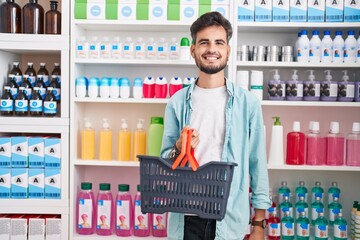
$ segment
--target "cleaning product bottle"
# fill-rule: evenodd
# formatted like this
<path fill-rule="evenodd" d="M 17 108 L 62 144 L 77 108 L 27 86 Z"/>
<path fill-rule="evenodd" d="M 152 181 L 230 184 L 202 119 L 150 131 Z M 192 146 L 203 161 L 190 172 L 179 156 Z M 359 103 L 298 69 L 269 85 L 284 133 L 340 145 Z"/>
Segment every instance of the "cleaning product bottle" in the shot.
<path fill-rule="evenodd" d="M 141 211 L 141 190 L 140 185 L 137 185 L 137 192 L 135 197 L 134 210 L 134 236 L 141 237 L 145 237 L 150 235 L 151 218 L 151 214 L 148 213 L 144 214 Z"/>
<path fill-rule="evenodd" d="M 123 45 L 123 58 L 126 59 L 133 59 L 134 57 L 134 45 L 131 37 L 126 37 L 126 39 Z"/>
<path fill-rule="evenodd" d="M 169 59 L 171 59 L 175 60 L 179 59 L 179 54 L 180 56 L 179 52 L 178 41 L 176 37 L 172 37 L 171 40 L 170 44 L 169 45 Z"/>
<path fill-rule="evenodd" d="M 324 137 L 320 134 L 320 129 L 319 122 L 314 121 L 311 127 L 309 132 L 306 137 L 306 164 L 309 165 L 325 165 L 325 141 Z"/>
<path fill-rule="evenodd" d="M 182 81 L 180 77 L 174 77 L 170 80 L 169 89 L 169 93 L 170 97 L 173 95 L 178 91 L 182 89 Z"/>
<path fill-rule="evenodd" d="M 111 58 L 118 59 L 122 58 L 123 54 L 123 46 L 121 40 L 120 42 L 120 37 L 116 36 L 113 41 L 111 45 Z"/>
<path fill-rule="evenodd" d="M 23 87 L 19 87 L 19 92 L 17 96 L 14 101 L 14 111 L 15 115 L 20 116 L 26 116 L 28 113 L 28 107 L 29 109 L 28 101 L 27 97 L 24 91 L 25 91 L 25 88 Z"/>
<path fill-rule="evenodd" d="M 324 32 L 324 36 L 322 40 L 321 47 L 321 62 L 324 63 L 330 63 L 332 62 L 333 50 L 333 41 L 330 36 L 330 31 L 326 30 Z"/>
<path fill-rule="evenodd" d="M 310 72 L 308 79 L 308 81 L 304 81 L 303 90 L 303 100 L 308 101 L 319 101 L 320 99 L 320 82 L 315 80 L 314 70 L 308 70 L 305 72 Z"/>
<path fill-rule="evenodd" d="M 339 202 L 339 199 L 336 197 L 335 197 L 333 202 L 329 204 L 328 211 L 329 209 L 329 222 L 331 226 L 333 225 L 335 220 L 340 212 L 342 212 L 342 206 Z"/>
<path fill-rule="evenodd" d="M 190 60 L 191 56 L 190 51 L 190 42 L 188 38 L 187 37 L 183 37 L 180 42 L 180 60 L 186 61 Z"/>
<path fill-rule="evenodd" d="M 138 77 L 134 79 L 133 84 L 133 98 L 136 99 L 141 99 L 143 96 L 143 83 L 141 79 L 141 78 Z"/>
<path fill-rule="evenodd" d="M 101 78 L 100 86 L 99 90 L 100 88 L 100 97 L 103 98 L 109 98 L 110 94 L 110 90 L 109 79 L 106 77 L 102 77 L 104 78 Z"/>
<path fill-rule="evenodd" d="M 109 119 L 105 118 L 103 120 L 103 127 L 99 135 L 99 160 L 112 160 L 112 132 L 109 125 L 108 120 Z"/>
<path fill-rule="evenodd" d="M 284 163 L 283 139 L 283 126 L 282 126 L 280 121 L 280 117 L 273 117 L 273 119 L 275 119 L 274 125 L 272 127 L 271 139 L 270 146 L 270 150 L 268 163 L 272 165 L 283 165 Z"/>
<path fill-rule="evenodd" d="M 76 232 L 81 235 L 90 235 L 94 233 L 95 226 L 96 224 L 95 219 L 95 213 L 96 205 L 93 191 L 92 190 L 92 183 L 88 182 L 82 182 L 81 185 L 81 190 L 78 194 L 77 198 L 76 219 Z"/>
<path fill-rule="evenodd" d="M 354 122 L 352 126 L 352 132 L 347 135 L 346 142 L 346 165 L 349 166 L 360 166 L 360 154 L 358 154 L 358 150 L 360 149 L 360 122 Z"/>
<path fill-rule="evenodd" d="M 135 58 L 138 59 L 145 59 L 146 55 L 145 50 L 145 44 L 142 37 L 138 37 L 136 42 L 135 45 Z"/>
<path fill-rule="evenodd" d="M 298 200 L 303 196 L 304 197 L 304 201 L 307 202 L 308 200 L 308 191 L 306 187 L 305 186 L 305 182 L 303 181 L 299 181 L 299 185 L 297 186 L 295 190 L 296 196 Z"/>
<path fill-rule="evenodd" d="M 320 240 L 325 239 L 327 240 L 328 238 L 328 220 L 324 217 L 324 213 L 323 212 L 319 212 L 319 217 L 316 219 L 315 224 L 315 240 Z"/>
<path fill-rule="evenodd" d="M 334 198 L 336 197 L 336 198 L 340 199 L 341 190 L 340 189 L 338 186 L 337 182 L 333 181 L 331 184 L 331 186 L 328 190 L 328 204 L 329 204 L 333 202 L 334 202 Z"/>
<path fill-rule="evenodd" d="M 352 30 L 350 30 L 349 29 L 347 38 L 345 39 L 344 46 L 344 63 L 354 63 L 356 62 L 356 58 L 357 52 L 356 53 L 357 47 L 357 42 L 354 36 L 355 32 Z"/>
<path fill-rule="evenodd" d="M 288 212 L 291 217 L 293 216 L 293 208 L 292 204 L 289 199 L 290 199 L 287 195 L 286 197 L 285 195 L 284 200 L 279 206 L 280 210 L 280 214 L 281 218 L 280 216 L 281 220 L 285 215 L 285 212 Z"/>
<path fill-rule="evenodd" d="M 281 239 L 286 240 L 294 240 L 295 231 L 294 226 L 294 220 L 290 215 L 290 214 L 287 210 L 284 214 L 284 216 L 281 220 Z"/>
<path fill-rule="evenodd" d="M 128 184 L 119 184 L 118 187 L 118 193 L 116 198 L 115 207 L 116 207 L 115 214 L 115 223 L 116 225 L 115 232 L 117 236 L 121 236 L 123 237 L 132 235 L 133 223 L 133 203 L 131 194 L 129 192 L 129 188 L 130 188 Z"/>
<path fill-rule="evenodd" d="M 344 150 L 345 140 L 343 135 L 339 130 L 339 123 L 337 122 L 331 122 L 330 125 L 330 130 L 326 138 L 326 165 L 336 166 L 343 165 L 344 163 Z"/>
<path fill-rule="evenodd" d="M 301 36 L 298 42 L 297 57 L 297 61 L 300 62 L 305 63 L 309 62 L 309 54 L 310 42 L 307 35 L 307 30 L 302 30 L 301 32 Z"/>
<path fill-rule="evenodd" d="M 320 214 L 324 212 L 324 206 L 322 202 L 320 197 L 316 197 L 314 202 L 311 205 L 311 223 L 314 225 L 316 221 Z"/>
<path fill-rule="evenodd" d="M 164 121 L 163 117 L 151 117 L 151 121 L 148 133 L 147 150 L 148 155 L 153 156 L 160 156 L 161 147 L 163 134 L 164 128 Z"/>
<path fill-rule="evenodd" d="M 155 41 L 153 37 L 150 37 L 146 45 L 146 58 L 149 59 L 156 59 L 157 56 L 156 45 Z"/>
<path fill-rule="evenodd" d="M 154 98 L 155 96 L 155 82 L 154 78 L 149 76 L 150 77 L 145 77 L 145 78 L 143 82 L 143 94 L 144 98 Z"/>
<path fill-rule="evenodd" d="M 305 134 L 300 131 L 300 122 L 294 120 L 293 125 L 293 131 L 287 134 L 287 143 L 286 160 L 286 164 L 293 165 L 301 165 L 305 164 Z"/>
<path fill-rule="evenodd" d="M 146 133 L 143 126 L 144 124 L 144 119 L 138 119 L 137 128 L 134 132 L 134 136 L 133 149 L 132 153 L 133 153 L 131 160 L 135 161 L 138 160 L 137 157 L 137 155 L 145 155 L 146 153 Z"/>
<path fill-rule="evenodd" d="M 268 227 L 268 239 L 271 240 L 280 240 L 281 238 L 281 221 L 279 217 L 278 218 L 276 212 L 273 212 L 273 215 L 269 218 Z"/>
<path fill-rule="evenodd" d="M 95 157 L 95 131 L 92 127 L 91 123 L 88 118 L 84 118 L 84 126 L 85 126 L 81 133 L 81 159 L 86 160 L 93 160 Z"/>
<path fill-rule="evenodd" d="M 76 97 L 82 98 L 86 97 L 87 93 L 87 83 L 88 81 L 86 77 L 77 77 L 75 83 L 75 93 Z"/>
<path fill-rule="evenodd" d="M 344 41 L 342 37 L 342 31 L 336 31 L 335 33 L 335 37 L 333 43 L 333 63 L 343 63 L 344 59 Z"/>
<path fill-rule="evenodd" d="M 285 96 L 286 96 L 285 92 L 286 86 L 285 81 L 280 80 L 280 77 L 278 69 L 274 69 L 276 70 L 272 70 L 269 72 L 275 72 L 272 80 L 269 80 L 268 85 L 268 90 L 269 100 L 285 100 Z"/>
<path fill-rule="evenodd" d="M 305 200 L 304 196 L 300 196 L 298 203 L 297 201 L 295 205 L 295 209 L 296 215 L 295 213 L 296 219 L 300 217 L 301 212 L 304 212 L 306 217 L 307 215 L 308 217 L 308 204 Z"/>
<path fill-rule="evenodd" d="M 46 63 L 40 63 L 40 67 L 37 73 L 37 78 L 42 77 L 43 83 L 44 81 L 45 86 L 49 86 L 50 80 L 50 76 L 48 71 L 46 67 Z"/>
<path fill-rule="evenodd" d="M 309 240 L 310 238 L 310 222 L 309 218 L 305 215 L 305 212 L 301 212 L 299 218 L 296 219 L 296 239 L 299 240 Z"/>
<path fill-rule="evenodd" d="M 290 189 L 287 185 L 287 182 L 286 181 L 282 181 L 281 183 L 281 187 L 278 190 L 278 202 L 279 204 L 283 202 L 284 202 L 285 196 L 290 197 Z"/>
<path fill-rule="evenodd" d="M 334 240 L 344 240 L 348 239 L 347 232 L 347 222 L 343 217 L 341 212 L 339 212 L 336 219 L 335 218 L 334 225 Z"/>
<path fill-rule="evenodd" d="M 323 72 L 327 73 L 325 77 L 326 79 L 326 80 L 321 82 L 321 101 L 335 101 L 337 100 L 338 92 L 338 85 L 337 81 L 333 81 L 332 78 L 331 74 L 331 70 L 326 70 Z"/>
<path fill-rule="evenodd" d="M 321 53 L 321 40 L 319 37 L 319 31 L 317 30 L 313 30 L 312 33 L 312 37 L 310 41 L 309 48 L 309 62 L 312 63 L 320 63 Z"/>
<path fill-rule="evenodd" d="M 97 196 L 97 209 L 96 214 L 97 224 L 96 231 L 97 235 L 107 236 L 112 235 L 113 231 L 114 221 L 114 204 L 112 194 L 110 190 L 111 186 L 109 183 L 100 183 L 99 186 L 99 190 L 100 190 Z"/>
<path fill-rule="evenodd" d="M 33 64 L 32 62 L 28 62 L 27 65 L 27 69 L 25 70 L 24 75 L 28 75 L 29 80 L 32 86 L 34 86 L 36 81 L 36 75 L 37 77 L 35 69 L 33 68 Z"/>
<path fill-rule="evenodd" d="M 354 101 L 355 91 L 355 83 L 350 81 L 349 82 L 349 77 L 347 74 L 347 70 L 343 70 L 344 74 L 341 81 L 338 84 L 338 96 L 337 100 L 341 102 L 350 102 Z"/>
<path fill-rule="evenodd" d="M 53 93 L 53 89 L 52 87 L 48 87 L 47 90 L 47 92 L 43 102 L 43 106 L 44 108 L 43 110 L 44 116 L 52 117 L 56 116 L 58 110 L 58 106 L 57 104 L 55 95 Z"/>
<path fill-rule="evenodd" d="M 131 142 L 131 133 L 128 128 L 127 120 L 124 117 L 123 119 L 121 119 L 122 125 L 121 123 L 121 128 L 118 134 L 118 160 L 123 161 L 128 161 L 130 160 Z"/>
<path fill-rule="evenodd" d="M 321 182 L 317 181 L 316 180 L 315 185 L 312 189 L 312 191 L 311 189 L 312 195 L 311 202 L 314 202 L 315 201 L 317 197 L 319 197 L 321 202 L 323 202 L 323 198 L 324 190 L 321 186 Z"/>
<path fill-rule="evenodd" d="M 167 78 L 159 76 L 155 81 L 155 97 L 158 98 L 166 98 L 168 93 L 168 84 L 166 79 Z"/>
<path fill-rule="evenodd" d="M 124 99 L 126 99 L 130 97 L 130 82 L 128 78 L 125 77 L 120 79 L 120 97 Z"/>
<path fill-rule="evenodd" d="M 13 115 L 14 109 L 14 100 L 11 93 L 10 92 L 10 86 L 4 86 L 4 91 L 1 97 L 0 104 L 0 111 L 1 115 L 4 115 L 9 116 Z"/>
<path fill-rule="evenodd" d="M 303 99 L 303 81 L 298 80 L 297 70 L 293 70 L 292 80 L 287 81 L 286 84 L 286 100 L 293 101 L 302 101 Z"/>

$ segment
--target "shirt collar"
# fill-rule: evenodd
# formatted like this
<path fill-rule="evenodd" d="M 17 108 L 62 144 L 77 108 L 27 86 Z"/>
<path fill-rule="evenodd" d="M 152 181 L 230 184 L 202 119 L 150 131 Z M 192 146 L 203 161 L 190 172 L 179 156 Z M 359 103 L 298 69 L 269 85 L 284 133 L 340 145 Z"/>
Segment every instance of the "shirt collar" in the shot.
<path fill-rule="evenodd" d="M 234 84 L 229 80 L 225 77 L 225 83 L 227 91 L 231 97 L 232 95 L 233 97 L 234 88 Z M 189 87 L 188 92 L 187 90 L 186 100 L 189 100 L 190 99 L 192 94 L 195 87 L 196 82 L 198 79 L 197 77 L 196 79 Z"/>

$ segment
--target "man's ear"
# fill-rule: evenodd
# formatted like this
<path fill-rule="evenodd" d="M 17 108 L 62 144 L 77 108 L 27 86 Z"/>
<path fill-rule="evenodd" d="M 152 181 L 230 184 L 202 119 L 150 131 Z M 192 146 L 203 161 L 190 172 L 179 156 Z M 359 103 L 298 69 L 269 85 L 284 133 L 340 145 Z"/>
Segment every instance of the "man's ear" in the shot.
<path fill-rule="evenodd" d="M 195 50 L 195 45 L 193 44 L 191 44 L 190 48 L 190 52 L 192 57 L 195 58 L 195 52 L 194 54 Z"/>

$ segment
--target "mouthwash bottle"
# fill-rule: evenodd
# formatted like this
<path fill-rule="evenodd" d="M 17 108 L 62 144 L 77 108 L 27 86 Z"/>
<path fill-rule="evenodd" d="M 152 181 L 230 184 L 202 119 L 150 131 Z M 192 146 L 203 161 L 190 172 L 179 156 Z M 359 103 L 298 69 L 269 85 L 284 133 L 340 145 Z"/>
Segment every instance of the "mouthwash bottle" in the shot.
<path fill-rule="evenodd" d="M 328 220 L 324 217 L 324 213 L 322 212 L 320 212 L 318 217 L 315 222 L 315 240 L 319 240 L 328 239 Z"/>
<path fill-rule="evenodd" d="M 314 226 L 316 220 L 319 216 L 319 214 L 324 212 L 324 206 L 322 202 L 321 201 L 320 197 L 316 197 L 316 198 L 315 202 L 312 203 L 311 208 L 312 209 L 311 212 L 312 212 L 311 217 L 311 222 Z"/>
<path fill-rule="evenodd" d="M 24 87 L 24 91 L 27 97 L 27 99 L 30 99 L 32 94 L 32 86 L 29 80 L 29 76 L 28 75 L 24 75 L 23 81 L 21 85 L 20 86 L 20 87 Z"/>
<path fill-rule="evenodd" d="M 294 234 L 295 236 L 294 223 L 294 219 L 291 217 L 289 212 L 287 210 L 284 214 L 284 216 L 281 220 L 281 239 L 284 240 L 293 240 L 295 239 Z"/>
<path fill-rule="evenodd" d="M 34 87 L 33 90 L 32 95 L 29 102 L 30 108 L 30 115 L 33 116 L 41 116 L 43 112 L 43 101 L 41 96 L 39 92 L 39 88 L 38 87 Z"/>
<path fill-rule="evenodd" d="M 96 214 L 97 224 L 96 231 L 97 235 L 108 236 L 108 235 L 112 235 L 114 223 L 114 218 L 113 199 L 112 195 L 110 191 L 111 185 L 107 183 L 101 183 L 99 186 L 100 190 L 97 196 L 97 216 Z"/>
<path fill-rule="evenodd" d="M 8 116 L 13 115 L 14 107 L 14 101 L 11 93 L 10 92 L 10 87 L 8 86 L 4 86 L 4 91 L 1 97 L 0 104 L 0 111 L 1 115 Z"/>
<path fill-rule="evenodd" d="M 46 86 L 43 79 L 43 76 L 38 76 L 34 86 L 37 87 L 38 87 L 38 89 L 42 99 L 44 99 L 46 94 Z"/>
<path fill-rule="evenodd" d="M 352 127 L 352 131 L 347 135 L 346 140 L 346 165 L 349 166 L 360 166 L 360 154 L 358 154 L 358 149 L 360 149 L 360 122 L 353 122 Z"/>
<path fill-rule="evenodd" d="M 281 183 L 281 187 L 278 190 L 278 198 L 279 196 L 278 203 L 281 204 L 284 200 L 285 196 L 290 197 L 290 190 L 287 185 L 287 182 L 286 181 L 282 181 Z"/>
<path fill-rule="evenodd" d="M 95 225 L 96 225 L 95 218 L 95 200 L 94 195 L 92 189 L 92 183 L 88 182 L 82 182 L 81 185 L 81 190 L 78 194 L 77 198 L 76 225 L 76 230 L 78 234 L 83 235 L 90 235 L 94 233 Z"/>
<path fill-rule="evenodd" d="M 274 197 L 270 196 L 270 199 L 272 203 L 272 206 L 270 208 L 266 209 L 265 213 L 265 217 L 267 224 L 269 221 L 270 217 L 272 217 L 274 213 L 275 212 L 277 211 L 276 204 L 273 200 L 273 198 Z"/>
<path fill-rule="evenodd" d="M 312 191 L 311 189 L 312 195 L 311 202 L 314 202 L 316 199 L 316 197 L 319 197 L 321 201 L 322 202 L 323 202 L 323 198 L 324 190 L 321 186 L 321 184 L 318 180 L 317 182 L 316 180 L 315 185 L 312 189 Z"/>
<path fill-rule="evenodd" d="M 52 78 L 51 83 L 50 81 L 49 87 L 52 87 L 53 90 L 52 91 L 55 96 L 56 101 L 59 102 L 60 102 L 61 94 L 61 88 L 59 83 L 57 79 L 58 78 Z"/>
<path fill-rule="evenodd" d="M 347 221 L 342 217 L 342 213 L 340 212 L 334 222 L 334 240 L 343 240 L 348 239 L 347 236 Z"/>
<path fill-rule="evenodd" d="M 331 122 L 330 124 L 330 128 L 329 132 L 326 137 L 326 165 L 336 166 L 343 165 L 344 163 L 344 152 L 345 140 L 344 136 L 340 131 L 339 122 Z"/>
<path fill-rule="evenodd" d="M 336 198 L 340 199 L 341 190 L 340 189 L 338 186 L 337 182 L 333 181 L 331 184 L 331 186 L 328 190 L 328 204 L 329 204 L 333 202 L 334 202 L 334 198 L 336 197 Z"/>
<path fill-rule="evenodd" d="M 329 219 L 330 225 L 333 225 L 336 218 L 337 218 L 338 214 L 342 212 L 342 206 L 339 202 L 337 197 L 335 197 L 333 202 L 329 204 Z"/>
<path fill-rule="evenodd" d="M 304 197 L 304 201 L 307 202 L 308 200 L 308 191 L 306 187 L 305 186 L 305 182 L 303 181 L 299 181 L 299 185 L 297 186 L 295 190 L 297 199 L 300 199 L 301 195 L 302 196 Z"/>
<path fill-rule="evenodd" d="M 300 196 L 298 203 L 297 201 L 295 205 L 296 213 L 296 219 L 299 218 L 301 212 L 304 212 L 306 217 L 307 215 L 308 217 L 308 203 L 306 202 L 305 201 L 303 196 Z"/>
<path fill-rule="evenodd" d="M 9 86 L 10 90 L 10 92 L 12 95 L 13 99 L 15 99 L 18 93 L 18 87 L 17 83 L 16 83 L 14 78 L 15 76 L 11 74 L 9 74 L 8 80 L 6 86 Z"/>
<path fill-rule="evenodd" d="M 268 227 L 268 239 L 271 240 L 280 240 L 281 238 L 281 222 L 279 216 L 278 218 L 276 212 L 273 212 L 273 215 L 269 218 Z"/>
<path fill-rule="evenodd" d="M 117 236 L 131 236 L 132 234 L 133 222 L 133 206 L 131 194 L 129 192 L 129 185 L 127 184 L 119 184 L 118 187 L 118 193 L 116 199 L 116 216 L 115 221 L 116 227 L 115 231 Z"/>
<path fill-rule="evenodd" d="M 15 115 L 22 116 L 26 116 L 28 113 L 28 100 L 24 91 L 26 89 L 23 87 L 19 87 L 19 92 L 15 100 Z"/>
<path fill-rule="evenodd" d="M 310 238 L 310 222 L 309 218 L 305 215 L 305 212 L 301 212 L 299 217 L 296 220 L 296 239 L 299 240 L 309 240 Z"/>
<path fill-rule="evenodd" d="M 43 104 L 44 106 L 44 116 L 52 117 L 56 116 L 57 112 L 57 104 L 55 96 L 53 93 L 53 91 L 52 87 L 48 87 L 47 90 L 46 96 L 45 96 Z"/>
<path fill-rule="evenodd" d="M 281 218 L 283 218 L 285 216 L 285 212 L 289 212 L 289 214 L 292 218 L 293 214 L 292 204 L 289 200 L 289 197 L 287 196 L 284 197 L 284 202 L 283 202 L 279 205 L 280 209 Z"/>

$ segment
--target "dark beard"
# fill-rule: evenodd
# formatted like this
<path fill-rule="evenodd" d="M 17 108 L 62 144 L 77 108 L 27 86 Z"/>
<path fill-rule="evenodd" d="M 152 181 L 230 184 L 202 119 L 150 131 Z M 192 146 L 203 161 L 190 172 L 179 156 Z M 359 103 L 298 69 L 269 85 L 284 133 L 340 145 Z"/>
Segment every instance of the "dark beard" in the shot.
<path fill-rule="evenodd" d="M 208 67 L 200 65 L 201 66 L 197 65 L 199 69 L 203 72 L 207 74 L 215 74 L 223 70 L 224 68 L 225 70 L 226 64 L 224 64 L 219 66 L 213 67 Z"/>

